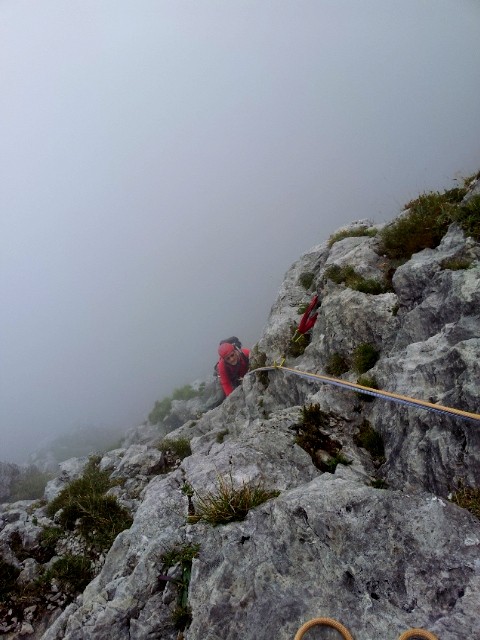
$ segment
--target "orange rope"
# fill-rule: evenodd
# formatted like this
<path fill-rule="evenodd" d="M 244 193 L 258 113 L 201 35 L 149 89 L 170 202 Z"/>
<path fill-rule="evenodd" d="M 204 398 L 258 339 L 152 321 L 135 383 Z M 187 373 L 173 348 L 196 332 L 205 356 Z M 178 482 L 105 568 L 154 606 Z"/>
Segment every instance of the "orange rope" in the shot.
<path fill-rule="evenodd" d="M 302 625 L 296 634 L 294 640 L 301 640 L 306 632 L 315 626 L 328 626 L 337 630 L 342 636 L 344 640 L 353 640 L 353 638 L 349 631 L 340 623 L 332 618 L 324 617 L 317 618 L 314 618 Z M 438 640 L 438 638 L 432 633 L 423 629 L 417 628 L 413 628 L 402 633 L 398 640 L 407 640 L 413 638 L 419 638 L 425 640 Z"/>
<path fill-rule="evenodd" d="M 438 640 L 436 636 L 432 633 L 428 631 L 421 629 L 416 628 L 412 628 L 402 634 L 399 638 L 399 640 L 406 640 L 412 638 L 421 638 L 427 640 Z"/>
<path fill-rule="evenodd" d="M 349 631 L 340 623 L 332 618 L 324 617 L 315 618 L 307 622 L 300 628 L 295 636 L 294 640 L 301 640 L 306 632 L 311 628 L 318 625 L 328 626 L 333 628 L 340 632 L 344 640 L 353 640 L 353 638 Z"/>

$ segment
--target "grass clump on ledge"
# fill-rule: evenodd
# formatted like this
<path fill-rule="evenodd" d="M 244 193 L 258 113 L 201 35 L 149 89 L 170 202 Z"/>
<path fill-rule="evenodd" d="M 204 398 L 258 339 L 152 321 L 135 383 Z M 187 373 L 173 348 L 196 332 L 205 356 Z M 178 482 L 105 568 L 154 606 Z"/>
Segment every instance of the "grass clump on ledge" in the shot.
<path fill-rule="evenodd" d="M 293 338 L 296 333 L 296 327 L 292 326 L 291 329 L 291 339 L 288 345 L 287 350 L 287 355 L 295 358 L 299 357 L 304 354 L 306 347 L 310 344 L 311 338 L 310 333 L 302 334 L 298 335 L 295 340 Z"/>
<path fill-rule="evenodd" d="M 331 248 L 335 243 L 348 237 L 374 237 L 377 233 L 377 229 L 373 227 L 362 226 L 352 229 L 347 229 L 341 230 L 337 232 L 330 237 L 328 241 L 328 247 Z"/>
<path fill-rule="evenodd" d="M 303 272 L 299 277 L 298 281 L 301 286 L 307 290 L 309 290 L 311 287 L 313 283 L 315 278 L 315 274 L 312 272 Z"/>
<path fill-rule="evenodd" d="M 171 439 L 166 438 L 157 446 L 158 450 L 164 452 L 167 456 L 169 455 L 175 459 L 180 461 L 192 454 L 190 442 L 187 438 L 183 438 Z"/>
<path fill-rule="evenodd" d="M 94 574 L 90 560 L 83 556 L 68 554 L 55 561 L 47 571 L 40 579 L 41 584 L 49 584 L 53 579 L 59 584 L 61 591 L 67 594 L 71 597 L 82 592 L 92 579 Z"/>
<path fill-rule="evenodd" d="M 393 223 L 383 228 L 379 235 L 380 240 L 378 252 L 393 260 L 408 260 L 414 254 L 426 248 L 436 248 L 447 231 L 450 224 L 457 223 L 467 236 L 471 236 L 478 242 L 480 238 L 480 196 L 476 195 L 464 204 L 460 204 L 467 191 L 466 187 L 450 189 L 442 193 L 438 192 L 425 193 L 410 202 L 406 206 L 407 211 Z M 469 184 L 467 179 L 464 184 Z"/>
<path fill-rule="evenodd" d="M 331 376 L 338 377 L 342 375 L 347 372 L 350 368 L 348 361 L 341 353 L 335 352 L 330 357 L 327 362 L 325 368 L 326 373 Z"/>
<path fill-rule="evenodd" d="M 341 266 L 337 265 L 332 265 L 326 269 L 324 276 L 337 284 L 345 284 L 347 287 L 360 292 L 373 295 L 379 295 L 386 292 L 390 289 L 385 282 L 370 278 L 365 278 L 356 272 L 352 265 Z"/>
<path fill-rule="evenodd" d="M 477 518 L 480 519 L 480 488 L 474 488 L 465 486 L 461 486 L 458 490 L 454 492 L 451 498 L 451 501 L 461 507 L 466 509 Z"/>
<path fill-rule="evenodd" d="M 86 466 L 83 475 L 79 478 L 69 483 L 47 506 L 47 515 L 53 517 L 57 514 L 58 523 L 66 530 L 73 530 L 77 528 L 81 536 L 94 548 L 99 551 L 109 549 L 118 534 L 132 525 L 132 519 L 127 510 L 122 507 L 114 496 L 105 495 L 110 488 L 116 484 L 110 480 L 108 471 L 101 471 L 98 467 L 98 459 L 92 458 Z"/>
<path fill-rule="evenodd" d="M 191 611 L 188 601 L 188 593 L 191 576 L 192 562 L 194 558 L 198 556 L 200 545 L 196 544 L 187 544 L 182 546 L 174 545 L 163 553 L 161 557 L 163 571 L 167 571 L 170 568 L 176 565 L 180 565 L 182 573 L 179 579 L 174 580 L 178 587 L 177 605 L 172 613 L 172 622 L 175 628 L 182 631 L 190 624 L 192 618 Z M 170 580 L 169 576 L 163 575 L 159 579 Z"/>
<path fill-rule="evenodd" d="M 473 261 L 472 259 L 459 257 L 457 258 L 448 258 L 443 260 L 440 264 L 441 268 L 445 270 L 450 270 L 454 271 L 468 269 L 472 265 Z"/>
<path fill-rule="evenodd" d="M 353 440 L 357 446 L 366 450 L 371 455 L 375 465 L 379 466 L 385 462 L 385 452 L 383 439 L 380 433 L 375 430 L 367 420 L 364 420 L 360 428 L 358 433 L 354 435 Z"/>
<path fill-rule="evenodd" d="M 279 495 L 279 491 L 267 489 L 262 482 L 242 482 L 239 486 L 235 486 L 231 474 L 227 477 L 217 476 L 217 485 L 216 490 L 202 494 L 195 493 L 195 514 L 188 515 L 188 522 L 192 524 L 202 521 L 213 525 L 226 524 L 233 521 L 242 521 L 250 510 Z"/>
<path fill-rule="evenodd" d="M 352 367 L 355 372 L 359 374 L 362 374 L 371 369 L 375 365 L 379 358 L 380 353 L 371 343 L 362 343 L 355 348 L 352 358 Z"/>

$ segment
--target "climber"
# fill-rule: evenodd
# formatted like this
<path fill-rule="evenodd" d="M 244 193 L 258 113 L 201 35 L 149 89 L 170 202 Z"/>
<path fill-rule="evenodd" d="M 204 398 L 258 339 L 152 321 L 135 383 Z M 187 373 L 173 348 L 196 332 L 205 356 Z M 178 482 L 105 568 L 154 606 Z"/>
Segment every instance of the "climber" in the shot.
<path fill-rule="evenodd" d="M 218 374 L 221 386 L 226 397 L 230 395 L 234 389 L 240 384 L 241 380 L 248 371 L 249 363 L 249 350 L 244 348 L 240 348 L 234 344 L 222 341 L 218 348 L 218 352 L 220 359 L 217 365 Z"/>

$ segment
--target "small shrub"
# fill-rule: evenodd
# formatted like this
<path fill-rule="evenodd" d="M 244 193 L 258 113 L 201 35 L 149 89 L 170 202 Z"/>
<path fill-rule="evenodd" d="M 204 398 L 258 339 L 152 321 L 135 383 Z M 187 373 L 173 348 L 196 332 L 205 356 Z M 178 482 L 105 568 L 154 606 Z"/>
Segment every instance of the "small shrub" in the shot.
<path fill-rule="evenodd" d="M 344 374 L 349 370 L 350 366 L 346 358 L 341 354 L 336 352 L 331 356 L 326 364 L 325 369 L 326 373 L 331 376 L 338 377 Z"/>
<path fill-rule="evenodd" d="M 55 555 L 57 543 L 64 533 L 60 527 L 44 527 L 40 535 L 39 540 L 39 545 L 45 558 L 44 563 L 50 559 Z"/>
<path fill-rule="evenodd" d="M 43 583 L 50 583 L 54 578 L 59 584 L 61 590 L 71 596 L 81 593 L 93 578 L 93 571 L 90 560 L 82 556 L 68 554 L 58 559 L 47 571 L 41 579 Z"/>
<path fill-rule="evenodd" d="M 348 466 L 348 465 L 352 464 L 352 460 L 347 459 L 342 453 L 338 452 L 329 459 L 322 462 L 322 470 L 326 472 L 334 474 L 337 466 L 340 464 Z"/>
<path fill-rule="evenodd" d="M 374 295 L 378 295 L 386 292 L 389 288 L 385 282 L 370 278 L 365 278 L 356 272 L 352 266 L 348 265 L 341 267 L 337 265 L 333 265 L 325 270 L 325 277 L 338 284 L 344 283 L 347 287 L 360 292 Z"/>
<path fill-rule="evenodd" d="M 477 518 L 480 519 L 480 488 L 476 488 L 461 486 L 452 496 L 451 501 L 461 507 L 466 509 Z"/>
<path fill-rule="evenodd" d="M 337 284 L 345 283 L 346 281 L 351 282 L 357 275 L 353 267 L 349 265 L 341 267 L 338 265 L 332 265 L 325 270 L 324 277 L 331 280 Z"/>
<path fill-rule="evenodd" d="M 242 521 L 250 510 L 279 495 L 278 491 L 266 489 L 261 482 L 244 482 L 239 486 L 235 486 L 231 474 L 228 479 L 218 476 L 216 490 L 202 495 L 196 493 L 195 514 L 188 517 L 188 522 L 192 523 L 203 521 L 213 525 L 226 524 L 232 521 Z"/>
<path fill-rule="evenodd" d="M 471 236 L 475 241 L 480 242 L 480 194 L 471 198 L 466 204 L 456 207 L 447 209 L 443 221 L 447 224 L 454 222 L 459 225 L 467 236 Z"/>
<path fill-rule="evenodd" d="M 352 367 L 355 372 L 359 374 L 362 374 L 371 369 L 376 363 L 379 357 L 379 352 L 372 344 L 366 343 L 362 343 L 355 348 L 352 358 Z"/>
<path fill-rule="evenodd" d="M 170 453 L 176 459 L 181 461 L 192 454 L 190 442 L 187 438 L 179 438 L 175 439 L 165 439 L 159 444 L 157 448 L 161 451 L 165 453 Z"/>
<path fill-rule="evenodd" d="M 444 259 L 440 264 L 442 269 L 450 270 L 454 271 L 468 269 L 472 264 L 472 260 L 467 258 L 463 258 L 459 257 L 460 258 L 454 258 Z"/>
<path fill-rule="evenodd" d="M 156 401 L 153 408 L 148 417 L 148 422 L 152 425 L 158 424 L 163 421 L 166 416 L 170 413 L 172 405 L 172 401 L 170 397 L 166 397 L 161 401 Z"/>
<path fill-rule="evenodd" d="M 369 452 L 373 460 L 378 466 L 385 461 L 384 443 L 381 434 L 374 429 L 369 422 L 365 420 L 361 426 L 358 434 L 355 434 L 353 438 L 355 444 Z"/>
<path fill-rule="evenodd" d="M 470 214 L 475 210 L 475 203 L 467 213 L 468 204 L 459 208 L 458 203 L 466 192 L 465 190 L 453 189 L 442 193 L 437 192 L 425 193 L 406 205 L 409 211 L 398 219 L 394 223 L 383 228 L 380 233 L 379 252 L 392 259 L 409 259 L 415 253 L 426 248 L 436 248 L 452 222 L 456 222 L 465 230 L 468 226 L 474 234 L 476 226 L 475 217 Z"/>
<path fill-rule="evenodd" d="M 78 523 L 78 532 L 95 548 L 100 551 L 108 549 L 118 534 L 132 525 L 132 519 L 128 512 L 119 504 L 116 498 L 105 494 L 115 483 L 110 480 L 108 471 L 99 471 L 97 460 L 93 459 L 87 465 L 82 476 L 68 484 L 47 506 L 47 513 L 51 518 L 60 511 L 58 518 L 59 523 L 67 530 L 73 530 Z"/>
<path fill-rule="evenodd" d="M 303 272 L 299 277 L 299 282 L 301 286 L 308 290 L 310 289 L 313 283 L 315 278 L 315 274 L 312 272 Z"/>
<path fill-rule="evenodd" d="M 10 490 L 10 501 L 14 502 L 21 500 L 36 500 L 42 498 L 47 482 L 53 478 L 51 474 L 40 471 L 36 466 L 33 465 L 21 471 L 12 483 Z"/>
<path fill-rule="evenodd" d="M 311 339 L 310 333 L 304 334 L 298 334 L 294 341 L 293 338 L 296 333 L 296 328 L 291 326 L 291 336 L 292 338 L 289 343 L 287 351 L 288 355 L 294 358 L 300 357 L 304 352 L 306 348 L 310 343 Z"/>
<path fill-rule="evenodd" d="M 363 237 L 361 236 L 374 237 L 377 233 L 377 229 L 375 228 L 364 226 L 353 229 L 349 229 L 341 230 L 332 235 L 329 239 L 328 243 L 328 247 L 332 247 L 334 243 L 335 243 L 348 237 Z"/>
<path fill-rule="evenodd" d="M 200 549 L 200 544 L 187 544 L 185 545 L 174 545 L 168 549 L 161 555 L 161 559 L 164 571 L 178 564 L 187 564 L 192 562 L 193 558 L 197 557 Z"/>

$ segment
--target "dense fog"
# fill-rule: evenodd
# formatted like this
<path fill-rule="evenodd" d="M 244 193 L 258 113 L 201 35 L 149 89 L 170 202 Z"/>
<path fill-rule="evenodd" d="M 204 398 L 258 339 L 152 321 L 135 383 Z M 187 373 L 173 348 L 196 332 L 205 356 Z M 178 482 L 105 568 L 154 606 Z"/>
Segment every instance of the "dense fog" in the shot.
<path fill-rule="evenodd" d="M 480 168 L 480 82 L 480 6 L 477 1 L 308 0 L 203 2 L 140 0 L 44 0 L 40 3 L 6 0 L 0 4 L 1 141 L 0 316 L 0 460 L 24 461 L 29 453 L 50 438 L 81 426 L 125 428 L 143 422 L 156 401 L 177 387 L 212 373 L 218 340 L 235 333 L 250 347 L 259 337 L 285 271 L 300 254 L 348 222 L 367 217 L 378 223 L 397 215 L 406 202 L 423 191 L 446 189 Z"/>

